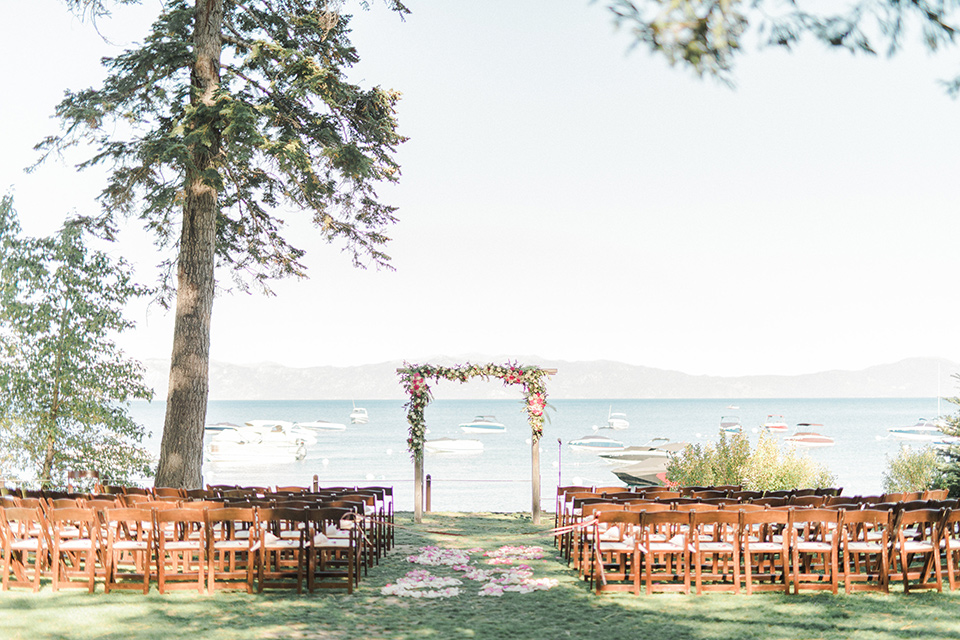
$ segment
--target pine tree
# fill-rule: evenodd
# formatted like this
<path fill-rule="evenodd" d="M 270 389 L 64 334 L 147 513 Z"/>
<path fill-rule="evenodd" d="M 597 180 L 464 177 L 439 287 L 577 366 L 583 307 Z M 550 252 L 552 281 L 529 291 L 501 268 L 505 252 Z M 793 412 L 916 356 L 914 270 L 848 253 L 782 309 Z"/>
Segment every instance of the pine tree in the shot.
<path fill-rule="evenodd" d="M 91 145 L 97 152 L 78 167 L 109 164 L 112 172 L 101 196 L 106 222 L 118 216 L 137 216 L 156 236 L 158 245 L 177 248 L 177 260 L 168 262 L 164 289 L 169 295 L 174 269 L 176 273 L 175 329 L 163 439 L 156 481 L 161 486 L 196 487 L 201 486 L 202 442 L 208 391 L 210 324 L 219 267 L 233 274 L 235 283 L 268 291 L 271 278 L 304 275 L 303 252 L 285 239 L 277 209 L 283 205 L 308 212 L 324 237 L 342 244 L 357 266 L 389 267 L 385 229 L 395 221 L 395 208 L 379 202 L 374 185 L 398 180 L 399 168 L 392 156 L 402 141 L 394 114 L 398 93 L 377 87 L 366 89 L 348 82 L 345 71 L 359 59 L 349 40 L 348 17 L 324 0 L 168 0 L 142 45 L 104 62 L 109 74 L 101 87 L 68 93 L 55 111 L 63 129 L 37 146 L 46 155 L 80 144 Z M 100 16 L 107 6 L 99 0 L 67 0 L 70 5 Z M 399 0 L 387 0 L 393 11 L 407 12 Z"/>

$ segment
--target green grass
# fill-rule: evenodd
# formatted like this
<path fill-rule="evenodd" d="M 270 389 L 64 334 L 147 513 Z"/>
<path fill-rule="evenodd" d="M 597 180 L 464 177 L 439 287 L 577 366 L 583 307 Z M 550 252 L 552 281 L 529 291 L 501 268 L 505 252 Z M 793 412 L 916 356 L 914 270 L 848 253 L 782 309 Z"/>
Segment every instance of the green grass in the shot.
<path fill-rule="evenodd" d="M 148 597 L 135 592 L 104 594 L 100 585 L 95 595 L 74 591 L 52 593 L 47 582 L 39 595 L 20 590 L 0 594 L 0 639 L 21 639 L 215 639 L 292 638 L 301 639 L 431 639 L 480 638 L 529 639 L 588 638 L 626 640 L 649 637 L 658 640 L 724 638 L 815 639 L 960 638 L 960 595 L 949 593 L 832 595 L 828 594 L 779 595 L 635 596 L 627 593 L 595 596 L 555 554 L 550 539 L 534 534 L 548 527 L 536 527 L 520 514 L 429 514 L 420 526 L 412 525 L 409 513 L 400 515 L 397 548 L 362 580 L 360 589 L 351 596 L 336 591 L 300 596 L 282 591 L 249 596 L 244 593 L 222 592 L 212 596 L 183 592 L 160 596 L 154 587 Z M 466 581 L 460 596 L 439 601 L 380 596 L 381 587 L 414 569 L 426 568 L 438 575 L 459 575 L 453 569 L 416 566 L 405 559 L 423 545 L 494 550 L 504 544 L 543 546 L 547 558 L 529 562 L 538 577 L 558 578 L 560 585 L 551 590 L 527 594 L 507 593 L 500 597 L 478 597 L 476 583 Z M 432 530 L 458 535 L 438 535 Z"/>

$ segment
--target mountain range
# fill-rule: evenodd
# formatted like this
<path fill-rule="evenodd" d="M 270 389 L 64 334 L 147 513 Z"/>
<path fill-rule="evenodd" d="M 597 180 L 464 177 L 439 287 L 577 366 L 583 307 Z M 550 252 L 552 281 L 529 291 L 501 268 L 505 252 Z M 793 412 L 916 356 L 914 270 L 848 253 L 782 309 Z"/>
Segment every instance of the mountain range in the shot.
<path fill-rule="evenodd" d="M 547 382 L 550 398 L 602 399 L 629 398 L 647 399 L 730 398 L 932 397 L 955 395 L 959 384 L 954 375 L 960 372 L 960 364 L 943 359 L 913 358 L 854 371 L 834 370 L 798 375 L 760 375 L 732 377 L 696 375 L 611 361 L 558 361 L 529 357 L 470 357 L 470 362 L 504 363 L 510 360 L 558 370 Z M 297 368 L 269 363 L 239 365 L 212 361 L 210 368 L 210 400 L 237 400 L 406 399 L 395 372 L 404 362 L 390 362 L 343 367 L 328 366 Z M 506 387 L 499 382 L 476 379 L 465 385 L 445 381 L 433 387 L 435 398 L 466 399 L 516 398 L 517 390 Z M 157 359 L 145 361 L 146 380 L 155 390 L 157 399 L 165 400 L 170 361 Z M 429 359 L 430 364 L 452 366 L 467 361 L 444 357 Z"/>

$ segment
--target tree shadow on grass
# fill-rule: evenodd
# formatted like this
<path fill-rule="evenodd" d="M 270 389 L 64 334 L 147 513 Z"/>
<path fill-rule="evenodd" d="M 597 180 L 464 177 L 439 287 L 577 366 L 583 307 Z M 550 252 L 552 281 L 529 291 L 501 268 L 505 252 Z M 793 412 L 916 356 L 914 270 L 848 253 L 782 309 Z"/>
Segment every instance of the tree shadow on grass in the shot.
<path fill-rule="evenodd" d="M 173 640 L 202 638 L 240 640 L 257 638 L 406 640 L 464 638 L 552 639 L 557 638 L 625 638 L 650 637 L 658 640 L 724 638 L 795 638 L 892 639 L 926 637 L 960 640 L 960 597 L 949 593 L 832 595 L 819 593 L 796 596 L 711 594 L 706 596 L 606 594 L 598 597 L 561 560 L 542 531 L 548 526 L 533 526 L 526 517 L 513 514 L 430 514 L 421 526 L 412 526 L 407 515 L 401 515 L 397 547 L 361 581 L 361 588 L 351 596 L 335 592 L 299 596 L 294 592 L 271 592 L 260 595 L 225 593 L 209 596 L 186 592 L 164 595 L 82 593 L 0 594 L 0 638 L 55 638 L 117 640 L 132 638 Z M 507 545 L 542 545 L 546 558 L 531 562 L 538 576 L 558 579 L 558 587 L 528 594 L 507 593 L 500 597 L 478 597 L 478 584 L 464 580 L 461 596 L 430 601 L 380 595 L 380 588 L 411 570 L 424 568 L 405 559 L 423 545 L 492 550 Z M 451 568 L 427 567 L 438 575 L 458 575 Z M 485 566 L 479 553 L 474 556 L 477 566 Z"/>

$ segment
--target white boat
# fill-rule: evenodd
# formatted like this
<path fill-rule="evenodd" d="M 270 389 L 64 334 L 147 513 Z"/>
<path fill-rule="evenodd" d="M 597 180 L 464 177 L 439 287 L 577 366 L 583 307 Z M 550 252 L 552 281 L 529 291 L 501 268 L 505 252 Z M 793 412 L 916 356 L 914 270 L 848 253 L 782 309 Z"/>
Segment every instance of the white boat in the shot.
<path fill-rule="evenodd" d="M 765 422 L 763 423 L 762 428 L 769 432 L 779 433 L 780 432 L 785 432 L 788 430 L 788 426 L 784 419 L 784 417 L 780 415 L 768 415 Z"/>
<path fill-rule="evenodd" d="M 346 425 L 339 423 L 335 423 L 323 420 L 314 420 L 316 421 L 300 422 L 295 423 L 297 426 L 305 428 L 317 430 L 338 431 L 346 430 Z"/>
<path fill-rule="evenodd" d="M 228 422 L 218 422 L 220 423 L 209 424 L 205 425 L 204 430 L 210 432 L 217 432 L 222 431 L 228 429 L 234 429 L 240 427 L 237 424 Z"/>
<path fill-rule="evenodd" d="M 625 413 L 619 412 L 612 412 L 612 406 L 608 414 L 608 421 L 605 428 L 616 430 L 626 430 L 629 426 L 629 421 L 628 421 Z"/>
<path fill-rule="evenodd" d="M 624 443 L 607 437 L 594 434 L 590 434 L 569 442 L 570 448 L 577 451 L 586 451 L 599 452 L 618 451 L 625 448 Z"/>
<path fill-rule="evenodd" d="M 742 433 L 742 425 L 738 416 L 722 416 L 720 422 L 720 431 L 727 433 Z"/>
<path fill-rule="evenodd" d="M 629 462 L 638 462 L 654 458 L 668 458 L 675 453 L 684 449 L 688 446 L 688 443 L 678 442 L 665 442 L 661 444 L 650 444 L 643 446 L 629 446 L 617 451 L 612 451 L 600 453 L 600 457 L 616 463 Z"/>
<path fill-rule="evenodd" d="M 889 435 L 899 439 L 931 441 L 942 440 L 947 435 L 942 432 L 937 424 L 921 417 L 916 424 L 908 427 L 888 428 Z"/>
<path fill-rule="evenodd" d="M 495 416 L 489 415 L 475 416 L 473 421 L 466 423 L 460 423 L 459 428 L 465 433 L 495 433 L 504 432 L 506 429 L 502 423 L 497 422 Z"/>
<path fill-rule="evenodd" d="M 349 416 L 350 420 L 352 424 L 367 424 L 369 421 L 369 417 L 366 409 L 361 407 L 354 406 L 352 411 Z"/>
<path fill-rule="evenodd" d="M 317 443 L 317 438 L 314 432 L 289 421 L 267 420 L 252 420 L 245 423 L 245 426 L 236 427 L 236 431 L 242 434 L 256 433 L 256 436 L 245 436 L 249 439 L 257 436 L 261 442 L 282 442 L 299 439 L 309 446 Z M 227 429 L 220 434 L 224 438 L 234 439 Z"/>
<path fill-rule="evenodd" d="M 808 431 L 797 431 L 792 435 L 784 438 L 784 442 L 799 446 L 811 448 L 816 447 L 834 446 L 834 439 L 816 432 Z M 807 423 L 800 423 L 797 427 L 821 427 L 824 425 Z"/>
<path fill-rule="evenodd" d="M 225 429 L 211 438 L 205 449 L 204 457 L 207 462 L 260 463 L 281 463 L 298 461 L 305 457 L 307 444 L 302 438 L 295 437 L 283 430 L 275 431 L 258 427 L 247 427 Z"/>
<path fill-rule="evenodd" d="M 432 453 L 479 453 L 483 451 L 483 442 L 473 439 L 456 439 L 444 437 L 432 440 L 428 440 L 424 442 L 424 447 L 427 452 Z"/>

